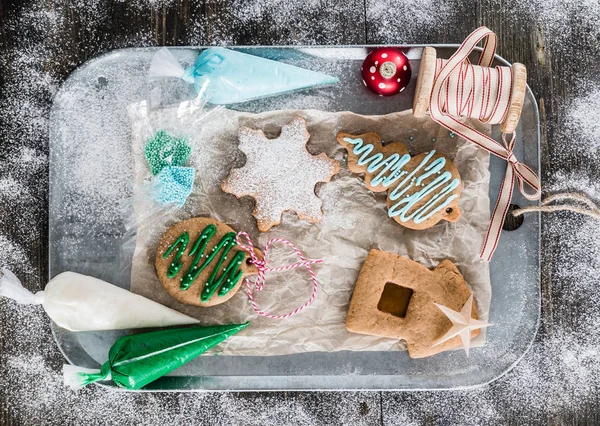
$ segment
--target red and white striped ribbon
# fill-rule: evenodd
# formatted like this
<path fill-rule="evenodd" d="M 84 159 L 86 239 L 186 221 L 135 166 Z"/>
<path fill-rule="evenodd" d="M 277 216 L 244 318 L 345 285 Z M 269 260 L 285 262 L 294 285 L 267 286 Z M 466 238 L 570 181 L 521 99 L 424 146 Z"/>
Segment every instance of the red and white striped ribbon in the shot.
<path fill-rule="evenodd" d="M 496 35 L 486 27 L 480 27 L 468 36 L 451 58 L 447 60 L 437 59 L 436 70 L 430 101 L 430 114 L 432 119 L 449 130 L 508 162 L 506 173 L 501 186 L 498 200 L 493 212 L 480 257 L 489 261 L 495 251 L 512 196 L 515 177 L 524 197 L 530 200 L 540 199 L 541 185 L 539 179 L 533 170 L 518 161 L 513 152 L 515 141 L 515 133 L 508 137 L 504 134 L 500 143 L 465 124 L 461 119 L 469 117 L 491 124 L 503 123 L 509 109 L 512 86 L 512 73 L 509 67 L 490 67 L 494 57 L 497 41 Z M 477 66 L 470 64 L 468 57 L 479 42 L 485 38 L 485 44 Z M 525 185 L 529 186 L 534 192 L 526 192 Z"/>
<path fill-rule="evenodd" d="M 249 254 L 253 265 L 257 267 L 258 271 L 257 277 L 254 283 L 255 290 L 259 292 L 264 288 L 266 280 L 265 276 L 266 272 L 276 272 L 289 270 L 300 267 L 305 267 L 310 274 L 313 284 L 313 291 L 308 301 L 303 305 L 284 315 L 275 315 L 267 313 L 258 308 L 258 304 L 254 301 L 252 286 L 249 279 L 246 277 L 247 294 L 253 308 L 259 315 L 275 319 L 282 319 L 290 317 L 300 312 L 310 305 L 314 300 L 316 296 L 318 288 L 318 281 L 310 265 L 322 263 L 323 259 L 311 260 L 306 260 L 300 250 L 290 242 L 281 238 L 274 238 L 268 241 L 263 250 L 263 260 L 259 259 L 255 251 L 251 240 L 247 233 L 243 232 L 239 232 L 236 237 L 236 241 L 238 246 Z M 301 262 L 274 268 L 267 267 L 267 259 L 269 248 L 273 243 L 282 243 L 292 248 L 296 255 L 300 258 Z M 241 237 L 246 238 L 246 244 L 242 243 Z"/>

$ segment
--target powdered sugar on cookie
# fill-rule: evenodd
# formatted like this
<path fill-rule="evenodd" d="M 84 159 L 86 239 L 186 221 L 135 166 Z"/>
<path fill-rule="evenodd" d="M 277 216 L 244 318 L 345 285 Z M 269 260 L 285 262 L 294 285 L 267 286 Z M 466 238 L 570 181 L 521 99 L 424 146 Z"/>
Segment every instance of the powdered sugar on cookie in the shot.
<path fill-rule="evenodd" d="M 234 194 L 238 197 L 251 196 L 256 200 L 256 206 L 253 214 L 257 220 L 259 230 L 264 232 L 281 222 L 281 216 L 284 211 L 294 211 L 300 219 L 316 222 L 322 218 L 321 201 L 315 194 L 315 185 L 319 182 L 328 182 L 339 170 L 339 163 L 323 154 L 315 156 L 306 151 L 306 144 L 310 138 L 304 118 L 297 118 L 282 127 L 280 136 L 274 139 L 268 139 L 261 130 L 255 130 L 245 127 L 239 129 L 239 148 L 247 155 L 247 161 L 244 167 L 232 170 L 229 176 L 222 185 L 224 191 Z"/>

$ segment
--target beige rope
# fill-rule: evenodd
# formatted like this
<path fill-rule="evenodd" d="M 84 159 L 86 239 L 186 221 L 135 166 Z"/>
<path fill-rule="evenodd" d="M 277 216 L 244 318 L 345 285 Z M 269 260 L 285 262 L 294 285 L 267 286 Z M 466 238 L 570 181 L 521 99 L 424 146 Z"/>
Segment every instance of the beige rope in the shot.
<path fill-rule="evenodd" d="M 584 195 L 575 193 L 557 193 L 546 198 L 542 201 L 540 206 L 532 206 L 514 210 L 512 213 L 515 217 L 531 212 L 545 212 L 570 211 L 592 217 L 600 221 L 600 210 L 597 206 L 591 199 Z M 568 204 L 550 205 L 550 204 L 556 201 L 575 201 L 584 205 L 580 206 Z"/>

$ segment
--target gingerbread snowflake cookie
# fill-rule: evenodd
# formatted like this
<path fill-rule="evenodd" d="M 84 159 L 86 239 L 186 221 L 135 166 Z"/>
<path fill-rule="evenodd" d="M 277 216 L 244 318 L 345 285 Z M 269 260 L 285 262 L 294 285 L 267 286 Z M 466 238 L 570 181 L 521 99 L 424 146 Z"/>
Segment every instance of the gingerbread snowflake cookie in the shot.
<path fill-rule="evenodd" d="M 223 190 L 238 197 L 249 196 L 255 198 L 256 204 L 253 214 L 257 221 L 259 230 L 263 232 L 280 223 L 282 212 L 287 211 L 295 212 L 300 219 L 317 222 L 322 218 L 321 202 L 315 193 L 315 185 L 319 182 L 328 182 L 339 170 L 339 163 L 329 158 L 323 153 L 316 156 L 309 153 L 305 148 L 310 137 L 304 119 L 297 118 L 282 127 L 280 136 L 274 139 L 268 139 L 261 130 L 256 130 L 245 127 L 239 129 L 239 148 L 246 154 L 247 162 L 242 168 L 233 169 L 222 185 Z"/>
<path fill-rule="evenodd" d="M 443 220 L 454 222 L 460 218 L 461 211 L 458 205 L 462 187 L 459 172 L 449 158 L 433 150 L 411 157 L 405 145 L 399 142 L 393 142 L 383 145 L 380 135 L 374 132 L 357 135 L 340 132 L 337 137 L 338 142 L 348 150 L 348 165 L 350 170 L 356 173 L 364 173 L 366 187 L 374 192 L 388 191 L 387 196 L 388 215 L 402 225 L 408 228 L 419 230 L 428 228 Z"/>

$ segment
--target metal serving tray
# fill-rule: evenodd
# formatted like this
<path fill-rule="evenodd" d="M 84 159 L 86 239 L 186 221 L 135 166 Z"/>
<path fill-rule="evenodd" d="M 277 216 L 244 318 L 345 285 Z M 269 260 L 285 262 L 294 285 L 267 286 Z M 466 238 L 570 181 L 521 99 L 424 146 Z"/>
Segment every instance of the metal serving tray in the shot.
<path fill-rule="evenodd" d="M 238 391 L 293 390 L 383 389 L 410 390 L 467 388 L 488 383 L 502 376 L 520 360 L 532 344 L 540 316 L 540 215 L 528 215 L 520 229 L 503 233 L 491 265 L 492 295 L 490 319 L 495 325 L 488 329 L 486 346 L 472 351 L 469 359 L 460 351 L 452 351 L 424 359 L 411 360 L 406 352 L 320 352 L 281 356 L 248 357 L 238 356 L 203 356 L 144 388 L 153 391 L 200 390 L 234 390 Z M 115 175 L 112 170 L 130 170 L 131 144 L 126 108 L 129 103 L 151 98 L 154 93 L 146 82 L 146 72 L 156 48 L 115 50 L 91 60 L 72 73 L 56 95 L 50 121 L 50 239 L 49 262 L 50 278 L 68 269 L 97 277 L 128 289 L 130 284 L 130 269 L 124 268 L 133 252 L 121 248 L 126 222 L 131 214 L 131 171 Z M 413 72 L 411 84 L 403 94 L 387 98 L 381 98 L 365 90 L 360 79 L 360 64 L 371 47 L 255 47 L 238 49 L 252 54 L 338 75 L 342 82 L 334 88 L 315 89 L 238 105 L 238 109 L 255 112 L 282 108 L 315 109 L 335 111 L 348 110 L 363 114 L 384 114 L 410 108 L 423 45 L 402 46 L 411 61 Z M 70 363 L 95 369 L 107 359 L 108 350 L 117 337 L 129 331 L 95 332 L 71 332 L 51 324 L 59 348 Z M 516 154 L 525 163 L 539 172 L 539 117 L 535 99 L 528 89 L 518 134 Z M 495 203 L 506 165 L 501 159 L 491 157 L 490 201 Z M 82 163 L 98 176 L 93 185 L 77 185 L 73 165 Z M 172 86 L 167 92 L 191 98 L 190 87 L 173 80 L 163 83 Z M 182 62 L 192 63 L 198 53 L 198 48 L 178 48 L 174 50 Z M 457 49 L 457 45 L 437 45 L 438 56 L 447 58 Z M 516 191 L 513 202 L 520 205 L 528 204 Z M 497 56 L 496 63 L 507 66 L 506 60 Z"/>

